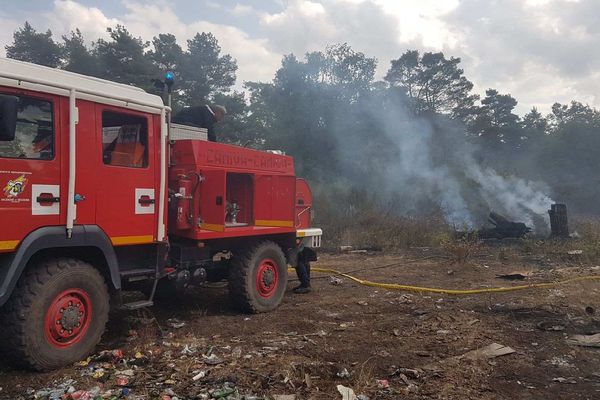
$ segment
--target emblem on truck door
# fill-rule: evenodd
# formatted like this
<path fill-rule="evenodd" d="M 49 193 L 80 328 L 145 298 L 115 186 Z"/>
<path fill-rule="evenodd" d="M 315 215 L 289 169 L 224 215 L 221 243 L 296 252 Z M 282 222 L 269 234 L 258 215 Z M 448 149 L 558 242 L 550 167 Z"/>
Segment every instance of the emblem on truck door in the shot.
<path fill-rule="evenodd" d="M 3 190 L 4 194 L 7 198 L 14 198 L 18 197 L 22 193 L 23 193 L 27 184 L 28 179 L 24 176 L 26 175 L 22 175 L 17 178 L 13 180 L 9 180 Z"/>

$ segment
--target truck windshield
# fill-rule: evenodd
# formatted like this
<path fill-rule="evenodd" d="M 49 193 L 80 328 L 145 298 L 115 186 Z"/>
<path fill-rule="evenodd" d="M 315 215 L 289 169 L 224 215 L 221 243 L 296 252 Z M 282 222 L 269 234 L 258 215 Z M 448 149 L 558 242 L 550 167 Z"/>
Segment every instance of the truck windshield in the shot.
<path fill-rule="evenodd" d="M 0 157 L 7 158 L 40 159 L 49 160 L 54 158 L 54 129 L 53 120 L 52 103 L 47 101 L 25 96 L 18 96 L 19 100 L 16 131 L 14 141 L 0 141 Z"/>

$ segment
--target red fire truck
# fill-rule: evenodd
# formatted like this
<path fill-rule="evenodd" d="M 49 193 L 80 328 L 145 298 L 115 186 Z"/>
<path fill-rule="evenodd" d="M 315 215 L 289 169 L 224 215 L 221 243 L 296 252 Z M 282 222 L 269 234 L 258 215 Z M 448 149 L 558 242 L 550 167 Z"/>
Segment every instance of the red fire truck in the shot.
<path fill-rule="evenodd" d="M 52 369 L 84 358 L 98 344 L 108 318 L 109 306 L 117 304 L 129 310 L 152 305 L 156 296 L 168 297 L 203 282 L 227 280 L 232 301 L 244 312 L 266 312 L 278 307 L 286 290 L 287 264 L 293 265 L 299 244 L 319 248 L 322 230 L 311 227 L 312 197 L 308 183 L 296 177 L 292 158 L 276 152 L 266 152 L 203 140 L 201 128 L 169 125 L 169 110 L 161 98 L 134 87 L 22 62 L 0 58 L 0 317 L 4 357 L 18 365 L 40 370 Z M 145 292 L 145 299 L 123 304 L 120 296 L 125 289 Z"/>

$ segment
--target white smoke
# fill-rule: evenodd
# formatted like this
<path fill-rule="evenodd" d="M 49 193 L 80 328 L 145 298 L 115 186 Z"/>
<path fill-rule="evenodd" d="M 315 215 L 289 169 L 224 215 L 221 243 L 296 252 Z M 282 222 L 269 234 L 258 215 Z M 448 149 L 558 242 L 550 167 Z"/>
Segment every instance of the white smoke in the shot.
<path fill-rule="evenodd" d="M 448 142 L 444 149 L 444 138 L 439 137 L 431 123 L 426 120 L 413 118 L 396 110 L 393 114 L 378 109 L 369 111 L 376 113 L 376 120 L 383 121 L 383 128 L 386 135 L 397 148 L 398 157 L 387 165 L 387 170 L 383 172 L 384 181 L 390 190 L 402 192 L 407 203 L 398 207 L 407 206 L 413 209 L 419 209 L 424 200 L 435 202 L 443 209 L 448 223 L 458 228 L 478 228 L 487 218 L 487 214 L 493 210 L 515 221 L 522 222 L 540 232 L 548 230 L 548 218 L 547 213 L 553 201 L 547 194 L 548 188 L 543 183 L 528 181 L 515 176 L 503 176 L 491 168 L 487 167 L 476 161 L 473 147 L 466 143 Z M 450 125 L 448 129 L 454 129 L 453 135 L 467 137 Z"/>

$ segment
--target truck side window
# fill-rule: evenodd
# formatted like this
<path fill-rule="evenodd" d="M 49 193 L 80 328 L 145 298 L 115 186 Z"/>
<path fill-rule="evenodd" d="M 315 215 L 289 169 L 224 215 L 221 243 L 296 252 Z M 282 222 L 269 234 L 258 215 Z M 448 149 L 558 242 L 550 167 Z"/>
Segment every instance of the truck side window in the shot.
<path fill-rule="evenodd" d="M 0 141 L 0 157 L 9 158 L 36 159 L 49 160 L 54 159 L 54 134 L 53 111 L 51 102 L 25 96 L 17 96 L 19 99 L 16 130 L 14 141 Z"/>
<path fill-rule="evenodd" d="M 102 131 L 103 161 L 106 165 L 130 167 L 141 168 L 147 167 L 148 163 L 148 135 L 147 122 L 146 118 L 123 113 L 108 111 L 102 112 Z"/>

